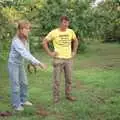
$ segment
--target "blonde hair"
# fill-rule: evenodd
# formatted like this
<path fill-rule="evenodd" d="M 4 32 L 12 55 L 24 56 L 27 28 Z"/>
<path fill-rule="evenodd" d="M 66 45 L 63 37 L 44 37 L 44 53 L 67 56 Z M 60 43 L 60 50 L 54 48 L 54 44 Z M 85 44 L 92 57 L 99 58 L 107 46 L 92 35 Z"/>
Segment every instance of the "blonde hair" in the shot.
<path fill-rule="evenodd" d="M 22 38 L 27 39 L 28 39 L 28 35 L 25 35 L 19 31 L 23 30 L 22 29 L 26 28 L 30 29 L 31 25 L 29 21 L 25 20 L 20 20 L 17 25 L 17 36 L 18 34 L 19 38 L 24 39 Z"/>
<path fill-rule="evenodd" d="M 17 29 L 19 30 L 24 28 L 31 27 L 31 25 L 29 21 L 27 20 L 22 20 L 18 21 L 18 24 Z"/>

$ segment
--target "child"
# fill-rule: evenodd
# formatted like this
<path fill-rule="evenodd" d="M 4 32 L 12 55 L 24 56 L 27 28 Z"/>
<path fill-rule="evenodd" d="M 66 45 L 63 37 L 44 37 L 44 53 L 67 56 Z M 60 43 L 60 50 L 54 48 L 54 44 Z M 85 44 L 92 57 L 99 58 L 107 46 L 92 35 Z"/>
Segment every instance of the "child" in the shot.
<path fill-rule="evenodd" d="M 15 110 L 19 111 L 23 111 L 24 110 L 23 105 L 33 106 L 32 105 L 32 103 L 28 101 L 28 92 L 27 85 L 28 87 L 27 77 L 25 72 L 24 63 L 24 59 L 28 60 L 29 61 L 34 65 L 37 65 L 44 69 L 45 67 L 46 66 L 34 57 L 31 54 L 28 47 L 28 34 L 30 31 L 31 24 L 27 21 L 20 21 L 18 24 L 17 33 L 13 39 L 12 41 L 11 48 L 9 55 L 8 64 L 9 76 L 11 84 L 12 92 L 11 96 L 12 98 L 12 106 L 13 106 Z"/>

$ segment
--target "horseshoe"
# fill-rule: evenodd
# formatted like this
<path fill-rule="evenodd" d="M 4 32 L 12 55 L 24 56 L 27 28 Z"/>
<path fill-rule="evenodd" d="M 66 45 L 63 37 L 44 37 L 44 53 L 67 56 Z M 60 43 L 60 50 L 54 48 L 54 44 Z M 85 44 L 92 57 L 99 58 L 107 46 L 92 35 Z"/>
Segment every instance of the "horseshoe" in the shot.
<path fill-rule="evenodd" d="M 33 68 L 35 73 L 37 72 L 36 66 L 30 63 L 30 64 L 27 65 L 27 69 L 29 73 L 32 73 L 31 68 Z"/>

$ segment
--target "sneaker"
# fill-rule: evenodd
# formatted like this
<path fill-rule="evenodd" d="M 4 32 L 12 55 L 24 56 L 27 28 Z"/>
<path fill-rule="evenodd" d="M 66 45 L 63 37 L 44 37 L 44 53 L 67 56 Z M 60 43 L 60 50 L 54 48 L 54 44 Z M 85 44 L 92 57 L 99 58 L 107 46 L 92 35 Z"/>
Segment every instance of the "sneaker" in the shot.
<path fill-rule="evenodd" d="M 66 99 L 70 101 L 76 101 L 77 100 L 76 97 L 72 96 L 67 96 Z"/>
<path fill-rule="evenodd" d="M 28 101 L 27 101 L 23 103 L 23 105 L 30 106 L 32 106 L 32 103 Z"/>
<path fill-rule="evenodd" d="M 14 109 L 17 111 L 23 111 L 25 109 L 21 106 L 18 107 Z"/>

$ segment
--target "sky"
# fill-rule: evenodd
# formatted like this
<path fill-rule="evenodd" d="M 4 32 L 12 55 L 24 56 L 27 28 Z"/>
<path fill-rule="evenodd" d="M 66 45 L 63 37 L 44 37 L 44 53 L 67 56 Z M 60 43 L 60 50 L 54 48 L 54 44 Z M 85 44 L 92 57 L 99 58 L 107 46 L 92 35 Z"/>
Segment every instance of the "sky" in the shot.
<path fill-rule="evenodd" d="M 106 1 L 104 0 L 96 0 L 94 1 L 96 2 L 92 3 L 92 7 L 97 7 L 99 3 Z"/>

